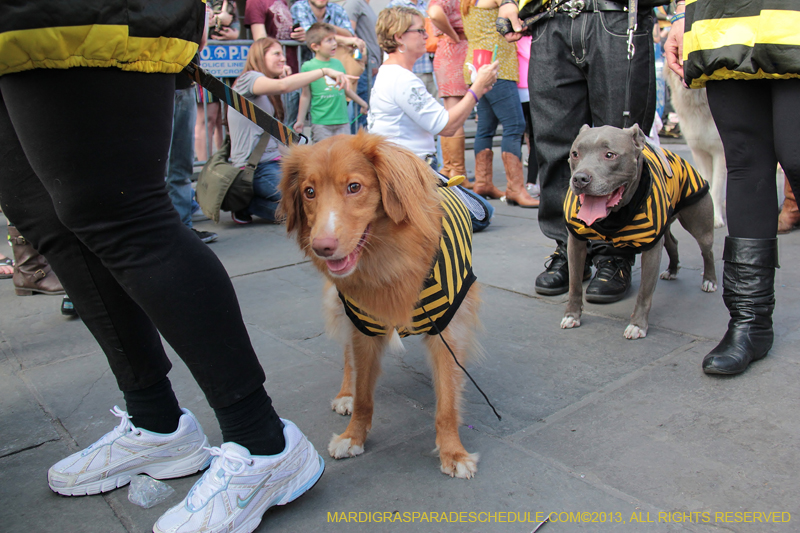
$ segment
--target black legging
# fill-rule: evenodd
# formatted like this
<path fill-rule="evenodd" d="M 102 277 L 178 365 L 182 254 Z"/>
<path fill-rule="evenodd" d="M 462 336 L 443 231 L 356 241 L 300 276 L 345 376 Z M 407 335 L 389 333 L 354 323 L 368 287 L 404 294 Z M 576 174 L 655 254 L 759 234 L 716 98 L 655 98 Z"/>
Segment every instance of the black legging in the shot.
<path fill-rule="evenodd" d="M 174 75 L 132 73 L 114 69 L 76 68 L 65 70 L 37 70 L 0 76 L 0 205 L 10 220 L 52 265 L 84 321 L 105 352 L 122 392 L 142 390 L 163 380 L 171 366 L 159 339 L 159 331 L 186 363 L 214 409 L 228 407 L 261 388 L 266 377 L 251 345 L 231 281 L 215 254 L 182 224 L 165 189 L 165 166 L 171 137 Z"/>
<path fill-rule="evenodd" d="M 794 192 L 800 194 L 800 101 L 800 79 L 785 80 L 732 80 L 707 82 L 707 92 L 710 108 L 724 145 L 728 172 L 726 210 L 729 235 L 733 237 L 761 239 L 774 238 L 777 233 L 778 211 L 776 180 L 776 168 L 779 161 Z"/>

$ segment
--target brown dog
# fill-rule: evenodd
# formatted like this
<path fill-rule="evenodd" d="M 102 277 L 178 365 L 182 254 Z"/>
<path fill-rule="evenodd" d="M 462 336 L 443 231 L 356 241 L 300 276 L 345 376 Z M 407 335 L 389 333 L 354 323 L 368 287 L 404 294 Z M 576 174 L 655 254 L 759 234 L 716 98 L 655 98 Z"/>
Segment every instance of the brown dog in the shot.
<path fill-rule="evenodd" d="M 480 301 L 471 268 L 471 230 L 467 209 L 443 200 L 454 193 L 439 187 L 429 167 L 411 152 L 374 135 L 360 133 L 354 136 L 335 136 L 313 146 L 295 146 L 283 160 L 281 211 L 286 215 L 287 232 L 296 234 L 298 244 L 327 280 L 324 299 L 328 333 L 344 345 L 344 375 L 341 389 L 331 407 L 341 414 L 353 413 L 345 433 L 333 436 L 328 449 L 333 458 L 361 455 L 372 421 L 375 389 L 383 351 L 397 334 L 415 334 L 431 326 L 428 319 L 442 326 L 442 335 L 461 364 L 479 349 L 474 340 Z M 467 453 L 458 435 L 463 375 L 439 336 L 431 334 L 423 337 L 430 354 L 437 403 L 435 421 L 442 472 L 454 477 L 471 478 L 477 470 L 478 454 Z M 441 299 L 431 302 L 432 267 L 448 262 L 451 272 L 460 274 L 448 279 L 446 284 L 460 289 L 449 300 L 461 304 L 449 311 L 440 312 Z M 466 224 L 459 224 L 469 235 L 463 240 L 461 260 L 451 262 L 439 252 L 455 224 L 448 223 L 453 206 L 467 214 Z"/>

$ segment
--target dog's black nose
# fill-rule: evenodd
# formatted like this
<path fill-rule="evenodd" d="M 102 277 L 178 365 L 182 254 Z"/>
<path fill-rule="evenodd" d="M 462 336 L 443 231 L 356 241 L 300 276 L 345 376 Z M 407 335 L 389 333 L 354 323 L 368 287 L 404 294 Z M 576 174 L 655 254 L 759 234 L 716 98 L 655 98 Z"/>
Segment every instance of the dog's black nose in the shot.
<path fill-rule="evenodd" d="M 584 172 L 579 171 L 572 175 L 572 182 L 575 187 L 580 188 L 586 187 L 592 180 L 592 176 Z"/>

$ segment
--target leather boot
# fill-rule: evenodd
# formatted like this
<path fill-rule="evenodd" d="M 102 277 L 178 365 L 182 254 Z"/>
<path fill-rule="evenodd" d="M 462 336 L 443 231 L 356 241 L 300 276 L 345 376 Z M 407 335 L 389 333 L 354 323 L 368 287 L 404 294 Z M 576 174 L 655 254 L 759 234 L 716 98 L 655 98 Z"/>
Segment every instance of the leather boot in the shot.
<path fill-rule="evenodd" d="M 506 173 L 507 183 L 507 187 L 505 195 L 507 204 L 513 206 L 517 205 L 524 208 L 535 208 L 539 206 L 539 200 L 532 198 L 528 193 L 525 186 L 522 163 L 519 157 L 509 152 L 502 152 L 502 157 Z"/>
<path fill-rule="evenodd" d="M 442 159 L 443 159 L 441 167 L 439 170 L 440 174 L 448 178 L 453 177 L 453 162 L 451 137 L 446 137 L 440 136 Z"/>
<path fill-rule="evenodd" d="M 465 155 L 465 138 L 463 135 L 455 137 L 441 137 L 443 154 L 446 146 L 449 153 L 450 167 L 449 165 L 450 173 L 447 177 L 465 176 L 464 180 L 461 184 L 462 188 L 473 189 L 473 183 L 466 178 Z M 448 156 L 443 156 L 446 160 Z"/>
<path fill-rule="evenodd" d="M 800 225 L 800 212 L 793 192 L 788 179 L 784 178 L 785 182 L 785 199 L 778 220 L 778 234 L 783 234 L 788 233 Z"/>
<path fill-rule="evenodd" d="M 14 255 L 14 269 L 13 280 L 16 294 L 20 296 L 26 296 L 38 293 L 53 295 L 66 294 L 56 275 L 52 270 L 45 257 L 38 253 L 35 249 L 18 231 L 16 227 L 10 226 L 8 229 Z"/>
<path fill-rule="evenodd" d="M 772 314 L 774 307 L 774 277 L 778 262 L 777 239 L 751 239 L 726 237 L 723 255 L 723 300 L 730 313 L 728 328 L 722 340 L 702 361 L 703 371 L 708 374 L 737 374 L 743 372 L 752 361 L 765 357 L 773 344 Z"/>
<path fill-rule="evenodd" d="M 504 193 L 494 186 L 492 179 L 493 172 L 492 168 L 493 150 L 488 148 L 475 155 L 475 182 L 473 191 L 477 194 L 490 199 L 500 199 Z"/>

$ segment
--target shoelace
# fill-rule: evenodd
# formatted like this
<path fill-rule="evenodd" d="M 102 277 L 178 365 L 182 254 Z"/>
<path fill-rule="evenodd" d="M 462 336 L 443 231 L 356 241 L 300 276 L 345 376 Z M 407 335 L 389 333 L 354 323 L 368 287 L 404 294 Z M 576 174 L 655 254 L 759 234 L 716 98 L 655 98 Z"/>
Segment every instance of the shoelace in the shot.
<path fill-rule="evenodd" d="M 120 423 L 110 432 L 106 434 L 97 441 L 85 449 L 82 453 L 84 457 L 96 447 L 108 443 L 121 436 L 123 436 L 131 432 L 137 436 L 141 435 L 141 430 L 135 427 L 130 421 L 132 417 L 125 411 L 122 410 L 116 405 L 109 411 L 116 416 L 121 419 Z"/>
<path fill-rule="evenodd" d="M 234 451 L 217 447 L 205 447 L 214 458 L 212 463 L 208 470 L 190 491 L 187 497 L 187 506 L 194 511 L 199 510 L 225 486 L 228 478 L 241 472 L 245 466 L 253 465 L 253 460 L 245 457 Z"/>

